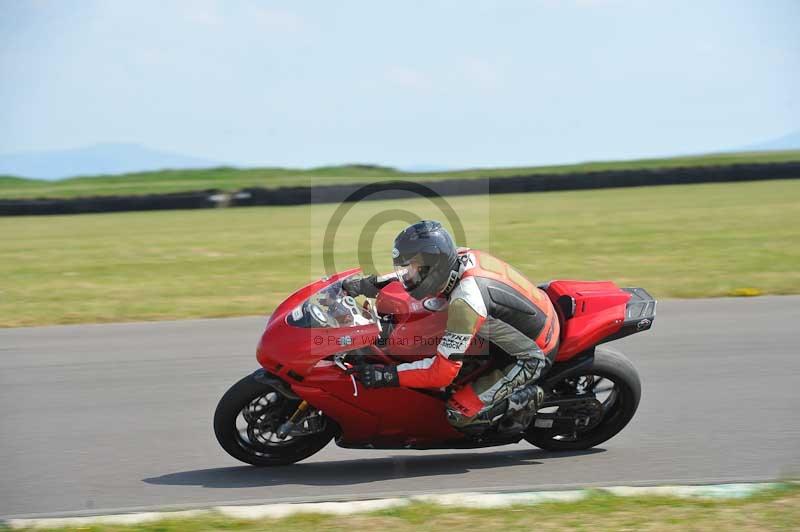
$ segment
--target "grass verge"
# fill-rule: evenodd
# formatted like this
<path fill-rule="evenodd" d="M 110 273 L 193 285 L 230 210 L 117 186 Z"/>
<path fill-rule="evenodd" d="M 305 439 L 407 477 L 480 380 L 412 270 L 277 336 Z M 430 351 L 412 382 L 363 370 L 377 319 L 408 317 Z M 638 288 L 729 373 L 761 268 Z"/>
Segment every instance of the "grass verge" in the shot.
<path fill-rule="evenodd" d="M 609 170 L 625 170 L 737 164 L 800 161 L 800 150 L 787 151 L 727 153 L 692 156 L 624 161 L 594 162 L 566 165 L 531 167 L 487 168 L 438 172 L 414 173 L 399 171 L 392 168 L 367 165 L 351 165 L 305 169 L 271 168 L 238 169 L 225 167 L 208 169 L 168 170 L 117 175 L 107 175 L 71 178 L 53 181 L 0 176 L 0 199 L 17 198 L 66 198 L 84 196 L 158 194 L 213 189 L 232 191 L 250 187 L 314 186 L 327 184 L 360 183 L 401 179 L 416 181 L 430 181 L 543 174 L 560 174 Z"/>
<path fill-rule="evenodd" d="M 167 520 L 132 526 L 90 526 L 78 530 L 128 532 L 133 530 L 161 532 L 232 530 L 236 531 L 275 530 L 309 531 L 330 530 L 384 530 L 388 531 L 425 530 L 454 532 L 472 530 L 535 530 L 540 531 L 581 530 L 604 531 L 635 530 L 796 530 L 800 524 L 800 490 L 795 486 L 784 486 L 743 499 L 712 500 L 663 497 L 616 497 L 606 494 L 596 493 L 578 502 L 558 502 L 498 509 L 467 509 L 418 504 L 373 513 L 344 516 L 301 514 L 278 520 L 234 520 L 215 515 L 195 519 Z"/>
<path fill-rule="evenodd" d="M 324 273 L 320 259 L 324 231 L 337 205 L 118 213 L 112 214 L 0 218 L 0 327 L 29 325 L 216 317 L 267 313 L 289 293 Z M 800 293 L 800 248 L 797 229 L 800 225 L 800 180 L 773 181 L 523 194 L 454 197 L 446 199 L 463 222 L 469 245 L 493 252 L 536 281 L 558 278 L 611 279 L 624 286 L 643 286 L 658 298 Z M 390 271 L 390 242 L 405 222 L 380 223 L 380 215 L 398 210 L 408 211 L 418 218 L 443 219 L 439 208 L 422 199 L 360 203 L 345 216 L 335 239 L 334 256 L 338 270 L 357 264 L 358 249 L 373 249 L 378 271 Z M 364 227 L 378 228 L 373 240 L 358 243 Z"/>

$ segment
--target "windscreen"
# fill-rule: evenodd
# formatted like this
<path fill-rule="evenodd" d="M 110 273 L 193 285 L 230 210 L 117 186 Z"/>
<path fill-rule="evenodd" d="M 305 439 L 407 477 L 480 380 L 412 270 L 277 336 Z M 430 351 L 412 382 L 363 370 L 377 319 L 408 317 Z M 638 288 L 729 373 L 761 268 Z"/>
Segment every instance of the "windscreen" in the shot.
<path fill-rule="evenodd" d="M 366 325 L 375 322 L 375 318 L 370 311 L 362 305 L 354 298 L 346 294 L 342 288 L 342 280 L 338 280 L 315 293 L 302 304 L 294 309 L 287 319 L 288 324 L 302 327 L 317 328 L 331 328 L 352 327 Z"/>

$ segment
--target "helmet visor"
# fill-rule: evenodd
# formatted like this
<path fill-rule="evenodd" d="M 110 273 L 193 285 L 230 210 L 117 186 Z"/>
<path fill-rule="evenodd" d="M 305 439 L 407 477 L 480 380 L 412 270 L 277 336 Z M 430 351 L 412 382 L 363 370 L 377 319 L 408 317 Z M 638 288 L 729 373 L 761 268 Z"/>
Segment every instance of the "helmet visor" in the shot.
<path fill-rule="evenodd" d="M 418 255 L 400 264 L 394 264 L 394 270 L 398 279 L 402 284 L 405 290 L 409 291 L 419 286 L 424 281 L 428 274 L 430 267 L 424 264 L 421 256 Z"/>

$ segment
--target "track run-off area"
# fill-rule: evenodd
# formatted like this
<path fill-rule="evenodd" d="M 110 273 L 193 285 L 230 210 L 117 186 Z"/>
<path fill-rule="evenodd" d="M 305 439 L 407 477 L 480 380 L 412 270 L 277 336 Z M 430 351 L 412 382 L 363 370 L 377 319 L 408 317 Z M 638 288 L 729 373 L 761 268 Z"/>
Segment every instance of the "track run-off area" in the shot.
<path fill-rule="evenodd" d="M 796 478 L 800 472 L 800 350 L 796 333 L 800 327 L 800 296 L 773 296 L 748 299 L 663 300 L 652 330 L 611 344 L 626 353 L 640 372 L 643 384 L 642 402 L 632 423 L 619 435 L 595 449 L 579 453 L 547 453 L 526 444 L 466 451 L 379 451 L 339 449 L 333 442 L 319 454 L 293 466 L 260 469 L 238 463 L 217 446 L 211 420 L 217 401 L 233 382 L 256 368 L 254 349 L 266 319 L 261 317 L 163 322 L 0 329 L 0 516 L 77 515 L 151 508 L 179 508 L 240 503 L 336 500 L 441 492 L 530 490 L 632 484 L 708 483 Z"/>

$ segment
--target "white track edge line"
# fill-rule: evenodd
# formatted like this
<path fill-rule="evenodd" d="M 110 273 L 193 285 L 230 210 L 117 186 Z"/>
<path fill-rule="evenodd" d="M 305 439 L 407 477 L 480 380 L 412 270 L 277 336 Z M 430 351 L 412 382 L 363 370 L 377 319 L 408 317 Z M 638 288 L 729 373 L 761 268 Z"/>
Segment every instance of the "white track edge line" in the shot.
<path fill-rule="evenodd" d="M 546 502 L 573 502 L 584 498 L 593 491 L 604 491 L 620 497 L 637 496 L 674 496 L 684 498 L 696 497 L 725 499 L 745 497 L 766 489 L 777 487 L 779 483 L 742 483 L 698 485 L 626 486 L 610 486 L 587 489 L 551 491 L 530 491 L 499 493 L 476 492 L 427 494 L 414 496 L 330 502 L 280 503 L 252 505 L 224 505 L 192 510 L 174 511 L 159 511 L 101 515 L 78 517 L 14 518 L 5 521 L 5 525 L 11 528 L 51 528 L 88 526 L 101 524 L 108 525 L 133 525 L 167 519 L 181 519 L 216 514 L 238 519 L 278 519 L 301 513 L 312 513 L 332 515 L 345 515 L 370 512 L 399 507 L 415 502 L 423 502 L 452 507 L 489 508 L 499 508 L 514 505 L 531 505 Z"/>

